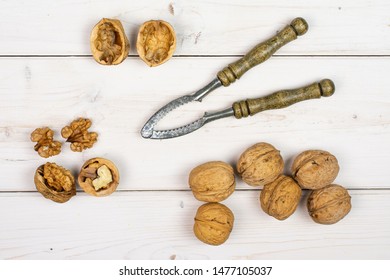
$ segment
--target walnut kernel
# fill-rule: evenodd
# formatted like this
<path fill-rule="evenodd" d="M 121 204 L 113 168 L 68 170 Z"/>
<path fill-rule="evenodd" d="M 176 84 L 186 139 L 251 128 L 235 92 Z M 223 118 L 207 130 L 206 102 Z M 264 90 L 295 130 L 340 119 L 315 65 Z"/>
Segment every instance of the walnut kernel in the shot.
<path fill-rule="evenodd" d="M 237 163 L 237 170 L 244 182 L 252 186 L 259 186 L 267 184 L 275 180 L 282 172 L 284 168 L 284 163 L 279 151 L 275 149 L 275 147 L 267 143 L 262 142 L 254 145 L 250 147 L 242 153 Z"/>
<path fill-rule="evenodd" d="M 236 183 L 235 182 L 234 170 L 230 165 L 224 162 L 220 161 L 212 161 L 200 165 L 196 167 L 190 172 L 189 179 L 189 185 L 196 199 L 207 202 L 219 202 L 227 198 L 234 192 Z"/>
<path fill-rule="evenodd" d="M 330 184 L 334 181 L 337 176 L 339 171 L 339 167 L 338 162 L 335 156 L 326 151 L 318 150 L 310 150 L 303 152 L 296 157 L 292 165 L 292 173 L 294 178 L 299 184 L 302 188 L 313 189 L 319 189 L 326 186 Z"/>
<path fill-rule="evenodd" d="M 99 63 L 105 65 L 116 65 L 121 63 L 128 55 L 130 48 L 129 40 L 127 38 L 121 22 L 119 20 L 104 18 L 96 24 L 92 31 L 90 39 L 90 45 L 93 57 Z"/>
<path fill-rule="evenodd" d="M 56 155 L 58 155 L 61 151 L 61 142 L 57 141 L 54 141 L 53 137 L 54 133 L 51 129 L 47 127 L 42 127 L 44 128 L 38 128 L 34 130 L 31 134 L 31 140 L 32 142 L 36 142 L 38 143 L 34 146 L 34 150 L 37 151 L 40 156 L 46 158 Z"/>
<path fill-rule="evenodd" d="M 160 20 L 152 20 L 144 23 L 140 28 L 137 39 L 137 51 L 139 55 L 144 62 L 151 67 L 160 65 L 164 63 L 171 58 L 175 50 L 176 46 L 176 37 L 175 32 L 172 26 L 168 23 L 164 21 Z"/>
<path fill-rule="evenodd" d="M 47 163 L 42 165 L 36 170 L 34 178 L 34 182 L 38 191 L 46 198 L 59 203 L 63 203 L 69 200 L 72 196 L 76 195 L 76 191 L 75 180 L 73 176 L 70 171 L 54 163 Z"/>
<path fill-rule="evenodd" d="M 92 124 L 91 120 L 82 118 L 80 118 L 71 122 L 71 124 L 62 128 L 61 133 L 62 137 L 67 139 L 66 141 L 71 143 L 70 147 L 72 151 L 76 152 L 80 152 L 87 148 L 91 148 L 97 140 L 98 134 L 94 132 L 88 132 L 88 130 Z"/>
<path fill-rule="evenodd" d="M 261 208 L 269 215 L 279 220 L 283 220 L 287 218 L 294 213 L 299 203 L 301 196 L 302 191 L 300 187 L 290 176 L 280 175 L 276 180 L 270 183 L 266 184 L 261 192 L 260 197 Z"/>
<path fill-rule="evenodd" d="M 203 205 L 198 208 L 194 221 L 195 221 L 193 229 L 196 237 L 201 241 L 207 244 L 212 245 L 221 245 L 228 239 L 233 227 L 234 220 L 234 216 L 231 210 L 223 204 L 210 202 Z"/>

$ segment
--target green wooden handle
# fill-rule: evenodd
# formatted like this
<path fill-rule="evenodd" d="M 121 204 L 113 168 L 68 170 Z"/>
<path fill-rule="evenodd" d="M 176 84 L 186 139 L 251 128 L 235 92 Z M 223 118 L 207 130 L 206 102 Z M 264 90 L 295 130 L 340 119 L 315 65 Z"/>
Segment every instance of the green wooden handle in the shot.
<path fill-rule="evenodd" d="M 280 48 L 286 44 L 296 39 L 297 37 L 306 33 L 308 29 L 308 25 L 306 21 L 302 18 L 297 18 L 292 21 L 290 25 L 286 26 L 283 30 L 279 31 L 275 36 L 266 41 L 261 43 L 256 46 L 248 53 L 242 58 L 226 67 L 217 74 L 218 78 L 224 86 L 228 86 L 236 80 L 240 78 L 244 73 L 253 67 L 265 61 L 269 58 Z"/>
<path fill-rule="evenodd" d="M 255 99 L 249 99 L 242 101 L 236 102 L 233 104 L 234 116 L 238 119 L 252 115 L 262 111 L 273 109 L 278 109 L 286 107 L 298 102 L 311 99 L 320 98 L 321 96 L 326 97 L 330 96 L 334 93 L 335 89 L 334 83 L 328 79 L 324 79 L 318 83 L 314 83 L 308 86 L 302 88 L 291 90 L 283 90 L 279 91 L 267 96 Z"/>

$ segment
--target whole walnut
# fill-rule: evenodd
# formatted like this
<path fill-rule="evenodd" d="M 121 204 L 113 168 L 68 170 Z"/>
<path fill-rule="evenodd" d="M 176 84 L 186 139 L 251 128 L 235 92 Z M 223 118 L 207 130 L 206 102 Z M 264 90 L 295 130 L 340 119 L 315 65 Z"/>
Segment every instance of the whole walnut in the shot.
<path fill-rule="evenodd" d="M 303 152 L 296 157 L 292 165 L 292 171 L 293 177 L 299 184 L 302 188 L 311 189 L 319 189 L 324 187 L 330 184 L 334 181 L 337 176 L 339 171 L 339 167 L 338 162 L 335 156 L 326 151 L 318 150 L 309 150 Z"/>
<path fill-rule="evenodd" d="M 351 198 L 347 190 L 341 186 L 336 184 L 332 184 L 320 189 L 312 191 L 308 198 L 307 202 L 307 206 L 309 214 L 315 222 L 322 224 L 332 224 L 336 223 L 342 219 L 350 212 L 351 208 Z"/>
<path fill-rule="evenodd" d="M 276 180 L 268 184 L 266 184 L 261 192 L 260 197 L 261 208 L 269 215 L 279 220 L 283 220 L 287 218 L 294 213 L 299 203 L 301 196 L 302 191 L 300 187 L 290 176 L 280 175 Z"/>
<path fill-rule="evenodd" d="M 196 237 L 201 241 L 207 244 L 212 245 L 220 245 L 224 243 L 228 238 L 233 228 L 234 216 L 232 212 L 229 208 L 222 204 L 218 203 L 206 203 L 198 208 L 195 218 L 195 221 L 193 229 Z"/>
<path fill-rule="evenodd" d="M 248 148 L 240 157 L 237 163 L 237 170 L 244 182 L 252 186 L 259 186 L 267 184 L 275 180 L 282 172 L 284 168 L 284 163 L 279 151 L 273 146 L 267 143 L 262 142 L 254 145 Z"/>
<path fill-rule="evenodd" d="M 220 161 L 212 161 L 200 165 L 196 167 L 190 172 L 189 179 L 189 185 L 196 199 L 207 202 L 219 202 L 227 198 L 234 192 L 236 183 L 235 182 L 234 170 L 230 165 L 224 162 Z"/>

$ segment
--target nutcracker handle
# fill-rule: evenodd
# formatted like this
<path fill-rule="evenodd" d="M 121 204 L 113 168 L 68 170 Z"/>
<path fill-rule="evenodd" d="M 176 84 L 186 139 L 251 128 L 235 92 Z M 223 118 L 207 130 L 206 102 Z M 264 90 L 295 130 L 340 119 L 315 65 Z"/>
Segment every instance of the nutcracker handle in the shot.
<path fill-rule="evenodd" d="M 278 49 L 297 38 L 297 36 L 300 36 L 306 33 L 308 29 L 308 25 L 306 21 L 302 18 L 295 18 L 290 24 L 280 31 L 274 36 L 266 41 L 261 43 L 256 46 L 243 57 L 237 61 L 230 64 L 222 70 L 218 72 L 217 77 L 221 82 L 224 87 L 228 86 L 250 69 L 257 65 L 258 65 L 265 61 L 273 55 Z"/>
<path fill-rule="evenodd" d="M 333 82 L 328 79 L 324 79 L 318 83 L 314 83 L 308 86 L 296 89 L 290 90 L 282 90 L 261 98 L 242 100 L 244 101 L 235 102 L 232 107 L 233 107 L 234 115 L 237 119 L 251 115 L 251 116 L 259 112 L 267 110 L 284 108 L 301 101 L 323 97 L 327 97 L 333 95 L 335 90 L 335 86 Z"/>

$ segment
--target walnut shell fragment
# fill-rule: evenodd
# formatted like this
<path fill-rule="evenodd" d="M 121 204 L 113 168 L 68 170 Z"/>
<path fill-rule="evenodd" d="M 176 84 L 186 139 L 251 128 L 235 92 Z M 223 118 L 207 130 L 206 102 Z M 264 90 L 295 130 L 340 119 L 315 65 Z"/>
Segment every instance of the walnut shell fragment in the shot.
<path fill-rule="evenodd" d="M 75 180 L 73 176 L 70 171 L 54 163 L 46 163 L 46 164 L 39 166 L 35 173 L 34 180 L 35 185 L 38 191 L 46 198 L 59 203 L 63 203 L 69 200 L 72 196 L 76 195 L 76 189 Z"/>
<path fill-rule="evenodd" d="M 123 26 L 119 20 L 113 19 L 104 18 L 96 24 L 93 29 L 90 38 L 90 45 L 93 57 L 97 62 L 103 65 L 116 65 L 121 63 L 128 55 L 130 48 L 129 40 L 126 36 Z"/>
<path fill-rule="evenodd" d="M 279 151 L 273 146 L 267 143 L 262 142 L 254 145 L 250 147 L 241 154 L 237 163 L 237 170 L 244 182 L 252 186 L 259 186 L 267 184 L 275 180 L 282 172 L 284 168 L 284 162 L 281 156 Z"/>
<path fill-rule="evenodd" d="M 81 188 L 87 193 L 94 196 L 100 197 L 109 195 L 115 191 L 119 183 L 119 172 L 117 168 L 114 163 L 109 160 L 102 158 L 92 158 L 84 163 L 82 167 L 78 176 L 78 182 Z"/>
<path fill-rule="evenodd" d="M 175 32 L 173 28 L 169 23 L 162 20 L 151 20 L 142 24 L 139 30 L 137 40 L 137 51 L 139 55 L 144 62 L 151 67 L 157 66 L 162 64 L 169 60 L 172 56 L 176 48 L 176 36 Z"/>
<path fill-rule="evenodd" d="M 295 212 L 299 203 L 301 196 L 302 191 L 300 187 L 290 176 L 280 175 L 276 180 L 268 184 L 266 184 L 261 192 L 260 197 L 261 208 L 269 215 L 279 220 L 283 220 L 287 218 Z"/>
<path fill-rule="evenodd" d="M 61 133 L 62 137 L 67 139 L 66 141 L 71 143 L 70 147 L 72 151 L 76 152 L 80 152 L 87 148 L 91 148 L 97 140 L 98 134 L 94 132 L 88 132 L 88 130 L 92 124 L 91 120 L 82 118 L 80 118 L 71 122 L 71 124 L 62 128 Z"/>
<path fill-rule="evenodd" d="M 53 140 L 54 133 L 51 129 L 47 127 L 42 127 L 44 128 L 38 128 L 34 130 L 31 134 L 31 140 L 32 142 L 36 142 L 38 143 L 34 146 L 34 150 L 37 151 L 40 156 L 46 158 L 57 155 L 61 152 L 61 146 L 62 146 L 61 142 Z"/>
<path fill-rule="evenodd" d="M 335 156 L 330 153 L 326 151 L 320 150 L 307 150 L 298 155 L 295 159 L 292 165 L 292 173 L 294 178 L 299 184 L 302 188 L 311 189 L 319 189 L 324 187 L 330 184 L 334 181 L 337 176 L 339 171 L 339 167 L 338 162 Z"/>
<path fill-rule="evenodd" d="M 228 239 L 231 232 L 233 228 L 234 220 L 234 216 L 232 212 L 229 208 L 222 204 L 218 203 L 206 203 L 198 208 L 194 221 L 195 221 L 193 228 L 195 236 L 201 241 L 207 244 L 212 245 L 221 245 Z"/>
<path fill-rule="evenodd" d="M 336 184 L 332 184 L 323 188 L 312 191 L 308 198 L 307 202 L 307 206 L 309 214 L 315 222 L 322 224 L 332 224 L 336 223 L 342 219 L 350 212 L 351 208 L 351 198 L 347 190 L 341 186 Z"/>
<path fill-rule="evenodd" d="M 196 167 L 190 172 L 189 179 L 189 185 L 196 199 L 207 202 L 219 202 L 227 198 L 234 192 L 236 183 L 233 168 L 228 164 L 224 162 L 220 161 L 212 161 L 200 165 Z"/>

